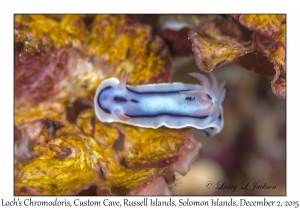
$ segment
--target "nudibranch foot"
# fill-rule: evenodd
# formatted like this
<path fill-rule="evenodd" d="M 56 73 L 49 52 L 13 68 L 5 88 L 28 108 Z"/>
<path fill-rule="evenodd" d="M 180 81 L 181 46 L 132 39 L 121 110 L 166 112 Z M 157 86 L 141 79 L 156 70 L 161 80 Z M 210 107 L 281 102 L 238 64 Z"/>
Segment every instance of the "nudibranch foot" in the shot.
<path fill-rule="evenodd" d="M 197 73 L 191 73 L 190 75 L 197 78 L 203 84 L 201 85 L 178 83 L 165 83 L 141 85 L 137 86 L 126 85 L 127 74 L 125 73 L 120 80 L 113 78 L 104 80 L 99 86 L 95 94 L 94 102 L 95 104 L 95 112 L 99 120 L 103 122 L 119 122 L 136 126 L 150 128 L 157 128 L 163 126 L 176 129 L 188 127 L 193 127 L 202 130 L 209 135 L 212 136 L 220 132 L 224 124 L 222 114 L 222 105 L 225 95 L 225 82 L 222 82 L 219 87 L 215 77 L 211 74 L 212 86 L 204 75 Z"/>

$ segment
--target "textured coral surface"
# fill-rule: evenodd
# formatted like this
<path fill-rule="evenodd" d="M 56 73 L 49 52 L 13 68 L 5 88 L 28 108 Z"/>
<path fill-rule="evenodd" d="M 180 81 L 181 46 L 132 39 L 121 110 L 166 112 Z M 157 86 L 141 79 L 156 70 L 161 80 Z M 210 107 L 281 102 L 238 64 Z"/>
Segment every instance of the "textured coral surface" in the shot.
<path fill-rule="evenodd" d="M 232 15 L 233 18 L 242 26 L 250 30 L 248 33 L 252 32 L 252 41 L 243 41 L 241 36 L 242 32 L 240 27 L 230 20 L 215 20 L 209 21 L 200 26 L 200 28 L 195 31 L 189 31 L 189 37 L 193 46 L 193 49 L 197 65 L 201 69 L 208 72 L 224 64 L 231 62 L 235 62 L 247 69 L 262 75 L 275 75 L 271 85 L 274 94 L 281 98 L 285 98 L 286 92 L 286 30 L 285 15 Z"/>
<path fill-rule="evenodd" d="M 22 110 L 31 110 L 35 113 L 41 110 L 54 109 L 61 105 L 69 105 L 79 98 L 92 101 L 93 96 L 96 89 L 102 80 L 113 76 L 119 78 L 126 70 L 130 75 L 128 84 L 137 84 L 168 81 L 171 71 L 171 64 L 167 48 L 161 38 L 152 35 L 151 27 L 141 24 L 131 16 L 117 15 L 95 15 L 91 21 L 89 16 L 69 15 L 50 17 L 42 15 L 16 15 L 14 36 L 15 48 L 15 101 L 16 105 L 15 118 L 17 124 L 32 120 L 28 114 L 26 120 Z M 52 114 L 48 117 L 52 119 Z M 36 120 L 37 115 L 33 116 Z"/>
<path fill-rule="evenodd" d="M 128 15 L 95 15 L 91 16 L 79 15 L 16 15 L 14 36 L 15 50 L 15 131 L 18 138 L 15 142 L 15 194 L 20 195 L 26 194 L 43 195 L 73 195 L 90 188 L 96 186 L 95 194 L 119 195 L 148 193 L 153 194 L 170 194 L 169 187 L 174 181 L 174 169 L 183 174 L 187 172 L 189 163 L 198 156 L 200 148 L 199 143 L 189 135 L 189 130 L 172 130 L 164 128 L 155 130 L 115 124 L 102 124 L 95 116 L 93 110 L 82 111 L 93 107 L 93 99 L 95 90 L 102 80 L 111 77 L 118 77 L 126 71 L 129 75 L 128 84 L 138 84 L 169 81 L 171 72 L 171 58 L 164 42 L 159 36 L 153 35 L 151 27 L 140 23 L 135 17 Z M 150 187 L 157 184 L 161 187 Z"/>
<path fill-rule="evenodd" d="M 186 173 L 188 169 L 183 169 L 186 165 L 197 157 L 200 149 L 197 142 L 188 134 L 188 130 L 184 130 L 176 132 L 170 129 L 163 128 L 159 129 L 143 129 L 135 128 L 131 126 L 117 125 L 112 124 L 106 125 L 97 120 L 93 110 L 85 110 L 79 115 L 76 125 L 67 122 L 61 123 L 57 131 L 52 136 L 51 131 L 56 128 L 52 125 L 42 131 L 33 146 L 34 152 L 34 158 L 27 163 L 17 164 L 16 169 L 16 181 L 15 186 L 16 194 L 28 194 L 55 195 L 66 195 L 77 194 L 83 189 L 92 184 L 98 186 L 97 194 L 113 194 L 122 195 L 139 193 L 144 187 L 145 183 L 149 182 L 157 177 L 164 177 L 164 181 L 169 184 L 174 181 L 174 176 L 172 171 L 177 168 L 182 174 Z M 119 133 L 127 137 L 121 146 L 124 149 L 118 149 L 113 146 L 119 138 Z M 186 145 L 192 142 L 192 147 L 190 150 L 195 152 L 188 154 L 184 153 Z M 126 159 L 126 167 L 121 164 L 119 160 Z M 169 193 L 166 183 L 164 191 Z M 151 193 L 159 193 L 163 189 L 159 188 L 157 192 Z M 178 167 L 173 167 L 176 162 L 178 162 Z"/>

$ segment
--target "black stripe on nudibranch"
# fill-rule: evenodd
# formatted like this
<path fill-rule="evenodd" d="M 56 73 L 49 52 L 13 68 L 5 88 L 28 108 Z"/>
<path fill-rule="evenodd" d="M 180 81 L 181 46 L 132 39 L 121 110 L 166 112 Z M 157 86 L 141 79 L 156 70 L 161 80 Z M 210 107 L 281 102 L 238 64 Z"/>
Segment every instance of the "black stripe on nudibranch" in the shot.
<path fill-rule="evenodd" d="M 131 99 L 131 101 L 135 103 L 139 103 L 140 102 L 134 99 Z"/>
<path fill-rule="evenodd" d="M 203 119 L 207 118 L 209 115 L 200 116 L 196 116 L 182 115 L 178 114 L 166 113 L 159 113 L 161 114 L 145 115 L 129 115 L 127 114 L 125 115 L 131 118 L 153 118 L 163 116 L 178 117 L 186 117 L 190 118 Z"/>
<path fill-rule="evenodd" d="M 189 100 L 195 100 L 195 97 L 187 97 L 184 99 Z"/>
<path fill-rule="evenodd" d="M 137 94 L 172 94 L 180 92 L 189 91 L 191 90 L 189 89 L 182 90 L 170 91 L 164 91 L 166 92 L 161 91 L 155 92 L 156 91 L 146 92 L 138 92 L 131 89 L 127 87 L 126 87 L 128 91 L 130 91 Z"/>
<path fill-rule="evenodd" d="M 127 102 L 127 100 L 126 99 L 121 97 L 115 96 L 114 99 L 114 101 L 119 102 Z"/>
<path fill-rule="evenodd" d="M 98 96 L 98 104 L 101 109 L 105 112 L 109 114 L 111 114 L 111 112 L 107 109 L 103 107 L 102 106 L 100 102 L 100 97 L 103 91 L 107 90 L 113 87 L 109 86 L 105 88 L 101 90 L 101 91 Z"/>

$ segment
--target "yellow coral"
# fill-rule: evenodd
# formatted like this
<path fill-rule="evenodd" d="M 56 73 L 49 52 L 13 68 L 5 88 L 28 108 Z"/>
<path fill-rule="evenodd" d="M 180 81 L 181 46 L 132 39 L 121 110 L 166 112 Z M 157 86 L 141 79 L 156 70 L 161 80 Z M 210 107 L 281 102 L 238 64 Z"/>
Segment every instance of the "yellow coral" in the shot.
<path fill-rule="evenodd" d="M 175 132 L 169 129 L 141 129 L 125 125 L 109 124 L 103 124 L 97 120 L 93 110 L 88 110 L 81 113 L 75 125 L 67 122 L 66 105 L 72 104 L 78 98 L 89 100 L 93 98 L 95 90 L 102 80 L 108 77 L 120 77 L 126 70 L 129 74 L 127 83 L 136 84 L 166 81 L 170 75 L 170 66 L 166 67 L 169 57 L 167 50 L 162 50 L 165 45 L 161 39 L 152 37 L 151 26 L 144 25 L 126 15 L 98 15 L 90 17 L 91 24 L 87 27 L 84 20 L 85 16 L 75 15 L 58 16 L 48 15 L 15 15 L 15 39 L 16 49 L 22 53 L 33 52 L 29 55 L 32 63 L 39 58 L 46 58 L 40 59 L 35 68 L 28 68 L 28 60 L 15 56 L 20 65 L 16 69 L 15 83 L 19 91 L 16 97 L 15 116 L 15 122 L 17 126 L 21 126 L 34 120 L 49 119 L 61 122 L 65 126 L 56 132 L 56 136 L 52 136 L 47 130 L 43 130 L 33 147 L 35 156 L 31 162 L 16 165 L 16 175 L 15 184 L 16 194 L 21 194 L 25 191 L 30 194 L 55 195 L 67 195 L 76 194 L 85 187 L 93 183 L 100 188 L 109 189 L 112 194 L 124 195 L 132 192 L 148 181 L 164 174 L 158 166 L 152 167 L 147 165 L 159 162 L 160 158 L 164 159 L 170 159 L 178 152 L 185 139 L 186 130 Z M 113 145 L 120 137 L 122 132 L 126 137 L 126 147 L 123 152 L 114 150 Z M 130 165 L 138 164 L 142 167 L 138 169 L 127 168 L 119 163 L 120 159 L 127 156 L 126 151 L 130 157 L 126 160 Z M 24 74 L 28 80 L 38 83 L 27 89 L 28 81 L 24 82 Z M 40 52 L 39 46 L 44 47 L 51 46 L 51 48 L 40 48 L 51 55 L 51 59 Z M 31 87 L 48 87 L 46 94 Z M 37 79 L 28 77 L 28 72 L 34 76 L 36 70 L 39 74 Z M 60 78 L 56 81 L 57 73 L 62 73 Z M 133 160 L 140 157 L 140 161 Z"/>
<path fill-rule="evenodd" d="M 188 129 L 174 131 L 166 128 L 156 129 L 144 129 L 121 124 L 104 124 L 97 120 L 93 110 L 86 110 L 81 113 L 77 120 L 77 126 L 66 122 L 62 123 L 64 127 L 56 132 L 56 137 L 52 136 L 46 129 L 42 131 L 37 141 L 33 147 L 36 155 L 32 161 L 26 164 L 18 164 L 16 171 L 16 183 L 15 181 L 16 194 L 21 194 L 23 189 L 30 189 L 38 194 L 47 195 L 67 195 L 76 194 L 84 187 L 92 183 L 103 189 L 111 189 L 113 194 L 124 195 L 140 188 L 142 184 L 148 182 L 158 176 L 163 176 L 164 173 L 160 168 L 170 165 L 168 161 L 177 156 L 188 135 Z M 124 151 L 121 156 L 125 157 L 129 166 L 138 166 L 137 169 L 127 168 L 122 165 L 118 162 L 117 154 L 112 145 L 119 137 L 119 132 L 123 133 L 126 139 Z M 171 172 L 167 172 L 169 177 Z"/>
<path fill-rule="evenodd" d="M 85 134 L 92 136 L 102 145 L 111 147 L 114 143 L 119 137 L 119 133 L 117 128 L 115 128 L 113 124 L 104 124 L 99 121 L 96 117 L 94 111 L 95 110 L 88 110 L 81 112 L 78 118 L 76 123 L 82 130 Z"/>
<path fill-rule="evenodd" d="M 15 105 L 15 112 L 14 121 L 16 125 L 20 126 L 34 120 L 47 119 L 51 119 L 55 121 L 65 120 L 66 119 L 65 108 L 61 103 L 48 103 L 32 104 L 28 102 L 24 102 L 26 103 Z"/>
<path fill-rule="evenodd" d="M 119 78 L 126 71 L 131 74 L 127 82 L 134 85 L 148 82 L 153 77 L 160 75 L 164 70 L 165 61 L 157 55 L 157 45 L 152 41 L 151 29 L 149 26 L 137 24 L 130 26 L 122 27 L 125 23 L 126 15 L 120 15 L 112 16 L 108 15 L 97 15 L 93 23 L 91 33 L 91 38 L 89 46 L 89 54 L 99 54 L 114 70 L 111 75 L 107 75 L 107 77 L 115 76 Z"/>
<path fill-rule="evenodd" d="M 100 55 L 114 71 L 107 75 L 107 77 L 115 76 L 119 77 L 126 71 L 133 74 L 129 79 L 129 83 L 135 84 L 149 81 L 150 78 L 160 75 L 165 69 L 165 61 L 157 55 L 157 47 L 155 42 L 153 42 L 151 27 L 137 23 L 131 24 L 125 23 L 127 15 L 95 15 L 90 31 L 88 31 L 82 17 L 78 15 L 63 15 L 59 20 L 43 15 L 30 15 L 28 16 L 16 15 L 15 20 L 15 25 L 23 24 L 22 30 L 30 32 L 37 40 L 50 41 L 58 48 L 65 47 L 70 47 L 78 49 L 84 54 L 89 56 Z"/>
<path fill-rule="evenodd" d="M 281 65 L 285 66 L 286 60 L 286 25 L 285 23 L 281 25 L 281 27 L 280 31 L 275 40 L 275 47 L 267 51 L 268 56 L 269 56 L 271 61 L 276 65 Z"/>
<path fill-rule="evenodd" d="M 239 18 L 239 22 L 246 27 L 251 30 L 256 30 L 261 32 L 259 33 L 262 33 L 266 35 L 272 35 L 277 33 L 280 29 L 281 24 L 285 19 L 285 15 L 277 14 L 259 15 L 255 14 L 251 14 L 247 15 L 241 15 Z"/>
<path fill-rule="evenodd" d="M 168 161 L 173 158 L 177 158 L 180 149 L 184 142 L 184 139 L 188 139 L 188 133 L 189 129 L 184 129 L 178 130 L 170 129 L 163 127 L 156 129 L 151 129 L 139 128 L 131 126 L 116 124 L 119 128 L 124 134 L 126 138 L 126 147 L 124 152 L 126 161 L 127 164 L 131 166 L 159 166 L 168 165 Z"/>
<path fill-rule="evenodd" d="M 102 123 L 97 119 L 93 110 L 84 110 L 79 116 L 77 120 L 77 125 L 87 134 L 92 136 L 103 145 L 112 146 L 119 137 L 120 139 L 119 132 L 123 133 L 125 140 L 125 147 L 122 153 L 127 165 L 142 167 L 151 166 L 168 165 L 168 163 L 161 162 L 167 160 L 174 158 L 179 152 L 179 150 L 188 138 L 189 134 L 189 129 L 184 129 L 176 130 L 163 127 L 156 129 L 141 128 L 119 123 Z"/>
<path fill-rule="evenodd" d="M 91 136 L 87 136 L 79 133 L 75 134 L 63 135 L 55 138 L 51 136 L 46 129 L 41 133 L 37 142 L 34 146 L 36 157 L 28 164 L 18 166 L 16 180 L 15 184 L 16 192 L 21 192 L 23 188 L 30 188 L 39 194 L 46 195 L 69 195 L 78 193 L 83 187 L 93 183 L 103 188 L 110 188 L 114 189 L 114 193 L 125 194 L 131 190 L 139 186 L 142 182 L 147 180 L 157 173 L 158 169 L 145 169 L 137 171 L 125 168 L 115 161 L 112 148 L 110 147 L 106 148 L 97 143 Z"/>
<path fill-rule="evenodd" d="M 42 139 L 48 137 L 46 129 L 40 136 L 39 142 L 43 143 L 34 146 L 37 153 L 36 158 L 28 164 L 24 166 L 20 166 L 20 172 L 16 179 L 16 188 L 29 187 L 44 195 L 69 195 L 77 191 L 87 184 L 91 182 L 99 183 L 102 178 L 99 174 L 100 174 L 101 167 L 105 167 L 104 165 L 103 149 L 97 145 L 97 143 L 90 137 L 79 135 L 62 136 L 57 138 L 47 140 Z"/>
<path fill-rule="evenodd" d="M 207 31 L 205 35 L 200 35 L 193 31 L 189 31 L 189 36 L 193 45 L 193 50 L 195 54 L 196 62 L 199 68 L 206 71 L 210 71 L 217 67 L 221 66 L 223 64 L 234 61 L 238 57 L 253 51 L 252 47 L 248 43 L 242 42 L 232 38 L 216 33 L 212 30 Z"/>
<path fill-rule="evenodd" d="M 136 21 L 131 22 L 126 20 L 130 17 L 126 15 L 100 15 L 90 16 L 91 20 L 91 25 L 87 26 L 84 21 L 85 15 L 15 15 L 15 44 L 19 47 L 25 47 L 26 56 L 30 52 L 31 60 L 30 66 L 26 62 L 26 58 L 19 62 L 20 57 L 16 57 L 17 66 L 15 72 L 16 98 L 15 103 L 20 106 L 23 105 L 22 111 L 31 106 L 37 107 L 42 106 L 34 103 L 61 103 L 63 106 L 72 104 L 77 98 L 85 98 L 92 99 L 95 91 L 103 79 L 110 77 L 115 77 L 119 78 L 126 71 L 129 73 L 128 84 L 136 84 L 147 83 L 150 81 L 162 82 L 167 80 L 170 75 L 170 70 L 166 66 L 166 60 L 169 60 L 168 55 L 161 55 L 159 50 L 164 43 L 157 42 L 152 35 L 151 27 L 146 25 L 141 24 Z M 40 114 L 39 109 L 33 109 L 28 110 L 28 114 L 19 113 L 19 108 L 15 110 L 16 115 L 27 115 L 28 121 L 31 115 L 35 117 Z M 30 83 L 24 80 L 25 75 L 27 80 L 33 81 L 37 84 L 31 85 L 37 89 L 28 88 Z M 28 105 L 19 100 L 23 95 L 26 95 Z M 47 51 L 50 56 L 45 56 L 40 50 Z M 31 65 L 36 57 L 37 61 L 36 65 Z M 29 74 L 36 78 L 28 78 Z M 45 117 L 45 114 L 38 116 L 41 118 Z M 55 106 L 49 108 L 49 110 L 55 109 Z M 47 91 L 40 91 L 43 87 Z M 40 77 L 46 75 L 45 79 Z M 34 74 L 39 70 L 39 74 Z M 34 110 L 38 111 L 33 114 Z M 18 120 L 17 124 L 22 121 Z M 64 76 L 56 76 L 60 74 Z"/>
<path fill-rule="evenodd" d="M 275 40 L 275 45 L 274 50 L 269 50 L 267 54 L 271 57 L 268 58 L 273 61 L 274 67 L 276 71 L 276 74 L 271 84 L 272 84 L 272 88 L 274 93 L 278 96 L 282 98 L 285 98 L 286 94 L 286 24 L 282 24 L 281 29 L 278 35 Z"/>

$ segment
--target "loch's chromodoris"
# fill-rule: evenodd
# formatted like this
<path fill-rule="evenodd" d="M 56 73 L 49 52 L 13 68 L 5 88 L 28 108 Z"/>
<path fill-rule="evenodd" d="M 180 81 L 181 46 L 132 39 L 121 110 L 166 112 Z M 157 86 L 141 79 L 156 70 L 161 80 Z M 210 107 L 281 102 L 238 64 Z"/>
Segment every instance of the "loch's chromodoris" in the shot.
<path fill-rule="evenodd" d="M 221 131 L 223 127 L 222 105 L 225 95 L 225 81 L 219 85 L 214 75 L 210 73 L 212 85 L 204 75 L 197 73 L 190 73 L 190 75 L 198 79 L 201 83 L 201 85 L 179 83 L 167 83 L 151 84 L 135 86 L 126 85 L 126 74 L 123 75 L 120 81 L 115 78 L 110 78 L 103 81 L 97 89 L 94 100 L 96 117 L 102 122 L 119 122 L 141 127 L 152 128 L 157 128 L 161 126 L 165 126 L 171 128 L 178 129 L 186 127 L 193 127 L 202 130 L 210 136 L 213 136 Z"/>

